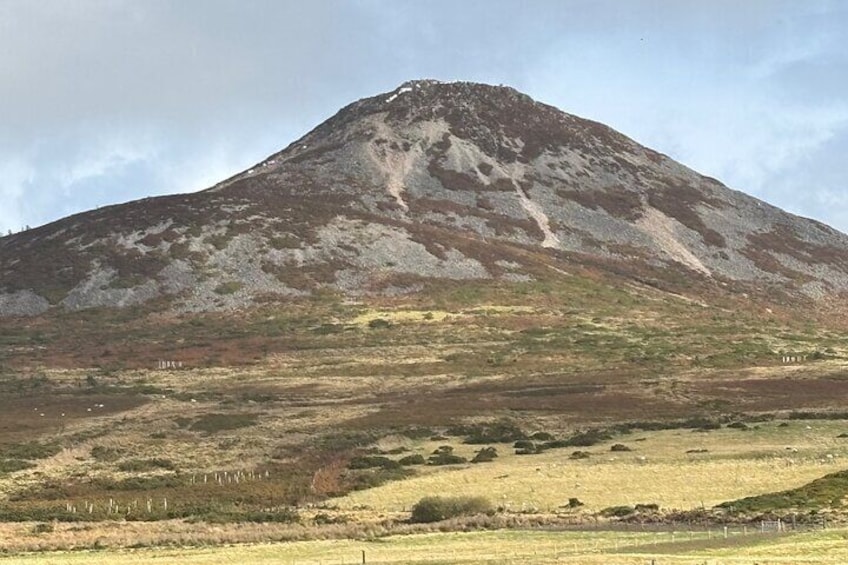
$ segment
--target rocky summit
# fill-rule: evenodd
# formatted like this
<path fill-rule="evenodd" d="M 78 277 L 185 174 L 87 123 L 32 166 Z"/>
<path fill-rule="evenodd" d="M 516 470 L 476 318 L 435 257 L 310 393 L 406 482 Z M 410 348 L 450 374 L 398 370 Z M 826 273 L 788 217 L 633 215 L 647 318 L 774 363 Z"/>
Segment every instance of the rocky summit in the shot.
<path fill-rule="evenodd" d="M 754 292 L 806 300 L 821 300 L 848 291 L 848 236 L 820 223 L 791 215 L 698 173 L 601 124 L 570 115 L 504 86 L 425 80 L 405 83 L 392 91 L 352 103 L 299 140 L 242 173 L 198 193 L 151 198 L 98 209 L 0 239 L 0 316 L 32 316 L 51 311 L 148 304 L 177 312 L 233 310 L 261 302 L 288 300 L 327 289 L 353 296 L 415 293 L 440 280 L 530 281 L 541 276 L 567 276 L 571 266 L 580 265 L 679 291 L 694 283 L 732 292 Z"/>

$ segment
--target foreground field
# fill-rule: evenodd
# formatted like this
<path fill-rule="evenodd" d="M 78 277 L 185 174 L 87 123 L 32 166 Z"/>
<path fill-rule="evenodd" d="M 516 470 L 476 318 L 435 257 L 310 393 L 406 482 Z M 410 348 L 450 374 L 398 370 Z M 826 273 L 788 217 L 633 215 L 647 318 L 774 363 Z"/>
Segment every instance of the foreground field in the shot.
<path fill-rule="evenodd" d="M 354 564 L 365 562 L 371 564 L 402 564 L 453 565 L 479 563 L 545 565 L 555 563 L 598 565 L 642 565 L 652 562 L 663 565 L 752 565 L 765 562 L 770 565 L 809 564 L 836 565 L 848 562 L 848 530 L 829 530 L 794 534 L 744 535 L 732 532 L 726 539 L 720 532 L 649 532 L 503 532 L 443 533 L 392 537 L 371 541 L 334 540 L 189 549 L 155 549 L 32 554 L 0 559 L 0 563 L 27 565 L 66 565 L 99 564 L 120 565 L 170 563 L 197 565 L 232 563 L 247 565 L 284 564 L 289 565 Z"/>

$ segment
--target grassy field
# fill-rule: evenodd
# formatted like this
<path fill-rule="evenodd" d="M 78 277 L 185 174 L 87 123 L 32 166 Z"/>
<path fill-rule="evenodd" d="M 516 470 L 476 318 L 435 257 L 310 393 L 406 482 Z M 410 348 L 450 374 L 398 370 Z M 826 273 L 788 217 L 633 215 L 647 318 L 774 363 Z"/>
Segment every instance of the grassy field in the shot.
<path fill-rule="evenodd" d="M 476 563 L 545 565 L 555 563 L 568 563 L 593 565 L 642 565 L 653 562 L 664 565 L 752 565 L 765 562 L 770 565 L 809 564 L 842 564 L 848 561 L 848 530 L 829 530 L 796 534 L 748 534 L 730 533 L 726 539 L 723 532 L 505 532 L 440 533 L 390 537 L 372 541 L 336 540 L 229 546 L 224 547 L 88 551 L 21 555 L 0 559 L 0 563 L 42 565 L 177 563 L 200 565 L 226 563 L 304 565 L 361 564 L 364 551 L 366 563 L 447 565 Z"/>
<path fill-rule="evenodd" d="M 836 437 L 848 429 L 847 421 L 769 421 L 751 425 L 747 429 L 727 428 L 707 431 L 675 430 L 630 433 L 581 450 L 590 456 L 584 459 L 572 459 L 571 454 L 578 448 L 561 448 L 530 455 L 516 455 L 510 444 L 498 445 L 499 456 L 494 462 L 434 468 L 420 476 L 353 493 L 331 502 L 344 509 L 367 508 L 382 511 L 407 511 L 422 495 L 452 492 L 485 496 L 509 511 L 561 512 L 572 496 L 584 503 L 582 512 L 595 512 L 610 506 L 654 503 L 665 509 L 688 509 L 713 505 L 746 496 L 797 487 L 848 465 L 848 440 Z M 418 445 L 407 440 L 408 451 L 429 454 L 443 442 L 425 442 Z M 469 459 L 480 446 L 453 443 L 454 452 Z M 631 451 L 611 452 L 611 445 L 623 445 Z"/>

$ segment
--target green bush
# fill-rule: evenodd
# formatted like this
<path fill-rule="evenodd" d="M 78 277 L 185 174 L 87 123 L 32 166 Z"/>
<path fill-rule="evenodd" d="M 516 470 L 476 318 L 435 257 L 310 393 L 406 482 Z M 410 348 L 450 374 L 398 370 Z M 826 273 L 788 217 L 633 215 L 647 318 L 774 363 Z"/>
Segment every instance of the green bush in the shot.
<path fill-rule="evenodd" d="M 439 446 L 428 459 L 428 465 L 449 465 L 465 463 L 468 461 L 464 458 L 453 454 L 453 447 L 446 445 Z"/>
<path fill-rule="evenodd" d="M 19 459 L 0 459 L 0 473 L 10 473 L 31 468 L 35 466 L 32 462 Z"/>
<path fill-rule="evenodd" d="M 483 448 L 476 453 L 474 458 L 472 458 L 471 463 L 476 463 L 489 462 L 494 460 L 497 456 L 497 452 L 496 448 L 491 446 Z"/>
<path fill-rule="evenodd" d="M 124 450 L 118 448 L 102 446 L 98 445 L 93 447 L 91 451 L 91 455 L 96 461 L 103 462 L 114 462 L 121 458 L 124 453 Z"/>
<path fill-rule="evenodd" d="M 727 425 L 728 428 L 738 429 L 742 430 L 746 430 L 749 429 L 748 425 L 743 422 L 736 421 Z"/>
<path fill-rule="evenodd" d="M 581 447 L 588 447 L 604 441 L 612 439 L 612 437 L 610 433 L 603 430 L 592 429 L 584 432 L 577 433 L 567 440 L 568 446 Z"/>
<path fill-rule="evenodd" d="M 426 463 L 426 459 L 420 454 L 415 454 L 402 457 L 398 462 L 401 466 L 422 465 Z"/>
<path fill-rule="evenodd" d="M 572 509 L 580 507 L 584 505 L 584 503 L 577 498 L 575 497 L 571 497 L 568 501 L 567 507 Z"/>
<path fill-rule="evenodd" d="M 465 458 L 453 454 L 453 447 L 444 445 L 436 449 L 428 459 L 428 465 L 446 465 L 459 464 L 467 462 Z"/>
<path fill-rule="evenodd" d="M 36 442 L 26 442 L 28 443 L 8 444 L 0 446 L 0 458 L 32 460 L 43 459 L 53 456 L 61 451 L 61 446 L 53 443 L 44 444 Z"/>
<path fill-rule="evenodd" d="M 465 496 L 457 497 L 447 497 L 431 496 L 423 498 L 413 506 L 410 521 L 414 523 L 427 523 L 436 522 L 451 518 L 480 514 L 490 514 L 494 511 L 490 502 L 486 498 Z"/>
<path fill-rule="evenodd" d="M 636 512 L 635 508 L 629 506 L 625 506 L 614 506 L 605 508 L 600 511 L 600 514 L 605 517 L 618 517 L 618 518 L 630 516 Z"/>
<path fill-rule="evenodd" d="M 400 462 L 381 456 L 359 456 L 352 458 L 348 465 L 348 469 L 367 469 L 372 468 L 395 469 L 401 466 Z"/>

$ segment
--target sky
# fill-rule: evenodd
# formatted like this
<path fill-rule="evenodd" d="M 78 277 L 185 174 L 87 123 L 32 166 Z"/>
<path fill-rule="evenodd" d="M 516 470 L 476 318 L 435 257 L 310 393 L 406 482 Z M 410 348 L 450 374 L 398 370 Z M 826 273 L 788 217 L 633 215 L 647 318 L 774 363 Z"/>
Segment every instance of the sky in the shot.
<path fill-rule="evenodd" d="M 288 145 L 353 100 L 392 90 L 409 79 L 463 80 L 508 85 L 567 112 L 608 124 L 634 139 L 730 186 L 800 215 L 817 219 L 848 233 L 848 2 L 835 0 L 129 0 L 0 0 L 0 234 L 40 225 L 80 211 L 150 196 L 200 190 L 246 168 Z"/>

